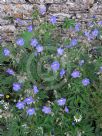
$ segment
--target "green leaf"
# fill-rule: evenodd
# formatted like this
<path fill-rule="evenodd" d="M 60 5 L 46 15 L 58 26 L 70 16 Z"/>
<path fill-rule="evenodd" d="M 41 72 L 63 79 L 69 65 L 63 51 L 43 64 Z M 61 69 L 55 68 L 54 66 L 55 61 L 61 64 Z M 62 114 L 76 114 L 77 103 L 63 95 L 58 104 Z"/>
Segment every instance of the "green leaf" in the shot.
<path fill-rule="evenodd" d="M 71 27 L 74 27 L 75 25 L 75 21 L 76 20 L 72 19 L 65 18 L 65 20 L 62 27 L 67 29 Z"/>

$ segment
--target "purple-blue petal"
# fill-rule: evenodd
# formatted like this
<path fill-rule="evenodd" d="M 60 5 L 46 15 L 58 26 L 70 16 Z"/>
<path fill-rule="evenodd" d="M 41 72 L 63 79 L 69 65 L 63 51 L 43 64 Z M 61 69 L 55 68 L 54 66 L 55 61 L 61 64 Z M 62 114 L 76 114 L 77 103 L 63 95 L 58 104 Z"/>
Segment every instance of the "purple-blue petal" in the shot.
<path fill-rule="evenodd" d="M 3 52 L 4 56 L 10 56 L 10 50 L 8 48 L 4 48 Z"/>
<path fill-rule="evenodd" d="M 17 83 L 13 83 L 13 90 L 15 91 L 19 91 L 21 88 L 21 84 L 16 82 Z"/>
<path fill-rule="evenodd" d="M 46 114 L 50 114 L 51 112 L 51 108 L 47 106 L 43 106 L 42 111 L 43 112 Z"/>
<path fill-rule="evenodd" d="M 31 116 L 31 115 L 35 114 L 35 109 L 34 108 L 31 108 L 27 109 L 26 113 L 27 111 L 27 115 Z"/>
<path fill-rule="evenodd" d="M 54 71 L 55 71 L 59 70 L 60 66 L 59 62 L 58 61 L 54 61 L 51 65 L 51 69 Z"/>

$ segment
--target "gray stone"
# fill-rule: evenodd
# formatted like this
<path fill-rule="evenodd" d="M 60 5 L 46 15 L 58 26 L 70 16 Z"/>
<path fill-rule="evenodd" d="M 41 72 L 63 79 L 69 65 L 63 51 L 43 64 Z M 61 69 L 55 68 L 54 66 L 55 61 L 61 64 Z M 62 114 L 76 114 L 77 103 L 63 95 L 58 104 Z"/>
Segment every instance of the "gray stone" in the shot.
<path fill-rule="evenodd" d="M 77 22 L 79 20 L 81 23 L 85 21 L 85 22 L 89 20 L 89 18 L 93 16 L 93 15 L 97 15 L 96 16 L 99 20 L 102 19 L 102 1 L 100 0 L 96 3 L 95 4 L 93 0 L 75 0 L 75 2 L 72 0 L 28 0 L 28 2 L 25 0 L 0 0 L 0 30 L 2 34 L 1 34 L 4 39 L 8 40 L 13 39 L 10 37 L 13 37 L 16 33 L 16 31 L 20 31 L 25 30 L 27 26 L 32 24 L 32 14 L 34 11 L 43 5 L 44 7 L 44 4 L 47 10 L 47 13 L 42 16 L 40 14 L 40 23 L 44 22 L 45 20 L 49 20 L 51 14 L 57 16 L 57 20 L 58 24 L 62 22 L 63 22 L 64 18 L 66 17 L 70 18 L 71 17 L 76 19 Z M 37 20 L 35 21 L 33 21 L 33 23 L 35 26 L 39 24 L 39 21 Z M 90 9 L 90 5 L 91 3 L 91 7 Z M 76 17 L 75 15 L 76 13 Z M 88 9 L 90 10 L 87 10 Z"/>
<path fill-rule="evenodd" d="M 4 26 L 0 26 L 0 31 L 1 33 L 4 32 L 8 32 L 6 33 L 10 32 L 14 32 L 16 30 L 14 25 L 6 25 Z"/>

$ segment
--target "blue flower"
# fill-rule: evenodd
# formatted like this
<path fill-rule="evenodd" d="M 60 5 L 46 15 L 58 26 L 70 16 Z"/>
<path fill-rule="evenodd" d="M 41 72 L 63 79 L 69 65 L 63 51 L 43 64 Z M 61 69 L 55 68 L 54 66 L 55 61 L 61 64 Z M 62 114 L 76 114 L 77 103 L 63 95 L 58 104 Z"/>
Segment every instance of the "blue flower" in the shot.
<path fill-rule="evenodd" d="M 16 40 L 16 44 L 20 46 L 23 46 L 24 44 L 25 43 L 23 38 L 20 38 Z"/>
<path fill-rule="evenodd" d="M 24 102 L 18 102 L 16 105 L 17 108 L 20 109 L 24 109 Z"/>
<path fill-rule="evenodd" d="M 12 69 L 8 68 L 6 71 L 8 74 L 13 75 L 14 75 L 14 71 Z"/>
<path fill-rule="evenodd" d="M 72 47 L 77 45 L 78 42 L 77 39 L 72 39 L 70 43 L 70 44 Z"/>
<path fill-rule="evenodd" d="M 77 78 L 80 77 L 80 72 L 76 70 L 74 70 L 71 75 L 73 78 Z"/>
<path fill-rule="evenodd" d="M 26 112 L 28 113 L 26 114 L 30 116 L 34 114 L 35 114 L 35 109 L 34 108 L 29 108 Z"/>
<path fill-rule="evenodd" d="M 40 10 L 39 8 L 40 14 L 44 15 L 46 12 L 46 6 L 45 7 L 44 5 L 40 6 Z"/>
<path fill-rule="evenodd" d="M 58 48 L 57 51 L 58 55 L 63 55 L 64 51 L 64 49 L 60 48 Z"/>
<path fill-rule="evenodd" d="M 102 21 L 100 21 L 99 20 L 98 25 L 102 26 Z"/>
<path fill-rule="evenodd" d="M 15 91 L 19 91 L 21 88 L 21 84 L 16 82 L 17 83 L 13 83 L 13 90 Z"/>
<path fill-rule="evenodd" d="M 39 53 L 43 51 L 43 46 L 39 45 L 36 47 L 37 52 Z"/>
<path fill-rule="evenodd" d="M 63 68 L 60 72 L 60 77 L 62 78 L 65 74 L 65 70 Z"/>
<path fill-rule="evenodd" d="M 28 104 L 28 105 L 33 103 L 34 101 L 35 100 L 31 97 L 26 97 L 28 98 L 25 98 L 24 102 Z"/>
<path fill-rule="evenodd" d="M 94 37 L 98 36 L 99 32 L 97 29 L 94 29 L 92 32 L 92 36 Z"/>
<path fill-rule="evenodd" d="M 43 106 L 42 111 L 43 112 L 46 114 L 50 114 L 51 112 L 51 108 L 47 106 Z"/>
<path fill-rule="evenodd" d="M 31 39 L 31 43 L 29 44 L 33 47 L 36 47 L 38 43 L 37 39 L 33 38 L 35 39 Z"/>
<path fill-rule="evenodd" d="M 4 48 L 3 52 L 4 56 L 10 56 L 10 50 L 8 48 Z"/>
<path fill-rule="evenodd" d="M 82 84 L 85 86 L 89 85 L 90 84 L 90 80 L 87 78 L 86 78 L 82 80 Z"/>
<path fill-rule="evenodd" d="M 37 87 L 37 86 L 34 85 L 33 88 L 34 94 L 37 94 L 39 91 Z"/>
<path fill-rule="evenodd" d="M 57 99 L 57 103 L 60 107 L 61 106 L 65 105 L 66 101 L 66 98 L 62 98 L 58 100 Z"/>
<path fill-rule="evenodd" d="M 32 32 L 33 28 L 33 26 L 31 25 L 27 27 L 28 32 Z"/>
<path fill-rule="evenodd" d="M 90 32 L 89 31 L 85 31 L 84 34 L 87 38 L 88 37 L 90 36 Z"/>
<path fill-rule="evenodd" d="M 21 25 L 23 24 L 23 22 L 20 18 L 16 18 L 16 23 L 17 23 Z"/>
<path fill-rule="evenodd" d="M 77 23 L 75 26 L 75 31 L 78 32 L 80 31 L 80 23 Z"/>
<path fill-rule="evenodd" d="M 64 109 L 66 113 L 69 113 L 69 109 L 66 105 L 65 108 L 66 109 Z"/>
<path fill-rule="evenodd" d="M 96 16 L 94 15 L 93 14 L 92 18 L 96 19 Z"/>
<path fill-rule="evenodd" d="M 56 71 L 60 68 L 60 65 L 58 61 L 54 61 L 51 65 L 51 69 L 55 72 Z"/>
<path fill-rule="evenodd" d="M 88 41 L 90 41 L 94 39 L 94 38 L 91 34 L 87 37 L 88 39 Z"/>
<path fill-rule="evenodd" d="M 52 25 L 56 24 L 56 16 L 51 16 L 50 19 L 50 23 L 54 24 Z"/>

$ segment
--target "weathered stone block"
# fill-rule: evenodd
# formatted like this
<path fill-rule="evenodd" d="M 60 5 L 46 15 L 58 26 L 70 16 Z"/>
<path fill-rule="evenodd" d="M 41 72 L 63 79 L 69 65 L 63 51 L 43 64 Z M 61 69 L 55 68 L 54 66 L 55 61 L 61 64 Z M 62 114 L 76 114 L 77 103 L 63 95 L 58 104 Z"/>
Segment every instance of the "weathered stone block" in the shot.
<path fill-rule="evenodd" d="M 33 5 L 23 4 L 0 4 L 0 11 L 1 13 L 5 13 L 7 16 L 11 16 L 15 18 L 16 17 L 18 17 L 23 18 L 23 14 L 25 14 L 30 15 L 28 14 L 32 15 L 33 9 Z"/>
<path fill-rule="evenodd" d="M 6 20 L 5 18 L 5 20 L 1 18 L 0 19 L 0 24 L 1 26 L 6 25 L 12 24 L 11 23 L 11 21 L 10 20 Z"/>
<path fill-rule="evenodd" d="M 16 3 L 14 4 L 21 3 L 26 3 L 26 1 L 24 0 L 1 0 L 0 3 L 1 4 L 5 4 Z"/>
<path fill-rule="evenodd" d="M 14 25 L 6 25 L 4 26 L 0 26 L 0 31 L 1 33 L 4 32 L 8 32 L 6 33 L 10 32 L 14 32 L 16 29 Z"/>

